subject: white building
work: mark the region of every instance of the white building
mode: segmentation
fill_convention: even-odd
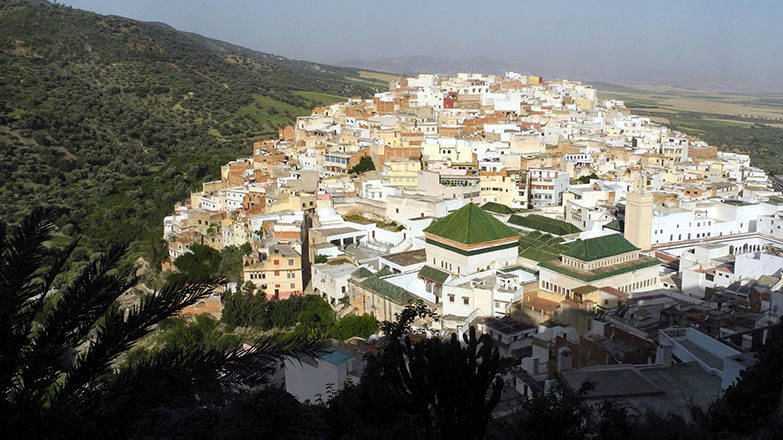
[[[558,259],[543,262],[539,264],[539,289],[556,293],[570,298],[574,289],[589,284],[599,287],[610,286],[625,292],[654,289],[658,284],[659,263],[657,259],[641,255],[638,249],[619,234],[609,235],[566,243],[567,248]]]
[[[527,190],[529,203],[532,208],[539,208],[549,206],[560,206],[562,203],[562,194],[568,189],[569,181],[569,173],[550,168],[535,168],[527,170]]]
[[[286,391],[292,395],[301,402],[315,402],[319,400],[326,401],[331,397],[331,393],[336,393],[343,389],[347,383],[358,383],[366,364],[364,360],[364,351],[356,346],[331,340],[332,347],[326,352],[314,358],[305,357],[293,358],[287,358],[284,362]]]
[[[326,300],[333,308],[337,308],[341,304],[341,300],[346,297],[348,288],[348,281],[353,271],[357,270],[357,267],[351,264],[346,263],[337,265],[321,264],[312,265],[312,285],[315,294],[320,296]]]

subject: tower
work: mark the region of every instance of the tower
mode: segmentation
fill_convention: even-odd
[[[634,188],[628,192],[626,199],[624,234],[625,238],[637,247],[643,250],[650,248],[652,231],[653,205],[653,201],[652,194],[646,193],[646,175],[641,169],[638,174]]]

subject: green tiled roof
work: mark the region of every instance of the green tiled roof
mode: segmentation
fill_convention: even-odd
[[[508,222],[515,225],[521,226],[525,228],[532,229],[558,235],[564,235],[581,232],[581,230],[575,226],[565,221],[550,218],[535,214],[531,214],[525,216],[517,215],[513,215],[509,218]]]
[[[624,232],[623,223],[618,220],[619,219],[615,219],[603,226],[605,229],[609,229],[614,230],[620,232]]]
[[[562,244],[562,237],[542,233],[538,231],[533,231],[522,236],[519,241],[519,256],[541,263],[541,262],[559,258],[559,255],[565,251],[567,245]]]
[[[640,250],[618,233],[584,240],[578,240],[567,245],[567,249],[563,253],[564,255],[584,261],[591,261]]]
[[[585,272],[581,272],[566,266],[555,260],[546,261],[539,264],[539,268],[545,268],[588,283],[597,280],[602,279],[621,274],[659,265],[659,260],[649,257],[642,257],[633,261],[605,267]]]
[[[550,260],[557,259],[560,255],[553,253],[546,249],[541,249],[533,247],[528,247],[520,252],[519,256],[538,262],[542,262]]]
[[[469,203],[458,210],[432,223],[424,231],[433,235],[467,245],[493,241],[518,236],[517,231],[501,222],[485,211],[477,206]]]
[[[364,278],[368,277],[372,275],[372,272],[368,270],[368,269],[364,267],[361,267],[353,272],[352,271],[352,276],[358,278]]]
[[[382,277],[393,274],[392,270],[387,266],[385,266],[379,270],[375,275],[378,277]]]
[[[515,211],[506,205],[494,202],[488,202],[481,206],[482,209],[492,212],[500,214],[513,214]]]
[[[434,281],[442,285],[446,281],[450,275],[449,273],[427,265],[424,265],[418,273],[418,276],[429,280]]]
[[[360,285],[365,288],[400,305],[406,304],[417,299],[414,295],[405,289],[381,279],[377,273],[360,282]]]

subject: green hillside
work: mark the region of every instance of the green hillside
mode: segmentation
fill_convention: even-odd
[[[286,59],[180,31],[166,25],[97,14],[42,2],[0,2],[0,205],[0,219],[17,219],[34,204],[49,204],[64,208],[60,225],[65,236],[82,232],[91,243],[159,236],[162,216],[201,182],[218,176],[221,163],[249,153],[249,143],[254,139],[275,136],[278,128],[314,106],[332,102],[342,96],[368,96],[375,90],[385,88],[385,82],[361,80],[356,70]]]

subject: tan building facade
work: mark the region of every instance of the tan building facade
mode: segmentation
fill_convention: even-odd
[[[259,294],[265,294],[268,299],[284,299],[294,295],[301,295],[303,291],[303,284],[302,261],[301,255],[289,246],[285,245],[276,245],[261,251],[256,255],[244,257],[243,266],[243,281],[253,283],[257,288]]]

